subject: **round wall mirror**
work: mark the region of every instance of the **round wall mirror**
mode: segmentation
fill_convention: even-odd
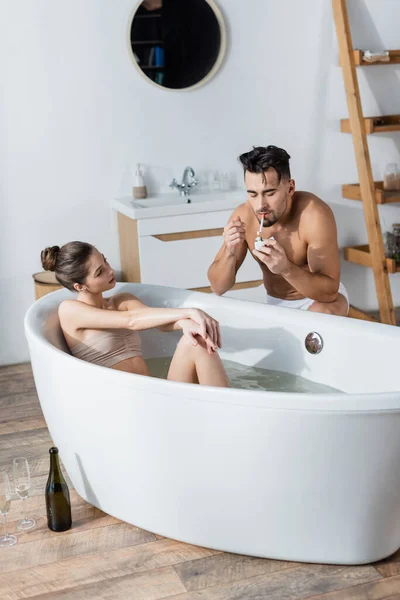
[[[179,90],[196,87],[205,83],[215,74],[222,62],[226,46],[226,32],[221,12],[212,0],[143,0],[136,7],[129,22],[128,33],[129,38],[128,43],[131,55],[135,66],[149,81],[164,88]]]

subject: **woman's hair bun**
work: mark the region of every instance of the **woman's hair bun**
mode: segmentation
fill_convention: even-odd
[[[43,268],[47,271],[55,271],[56,265],[57,256],[60,249],[60,246],[51,246],[53,247],[48,247],[44,249],[41,253],[41,260]]]

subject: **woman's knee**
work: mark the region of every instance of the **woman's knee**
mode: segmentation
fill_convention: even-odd
[[[207,349],[207,347],[206,343],[202,337],[198,336],[194,337],[196,344],[194,344],[192,340],[185,336],[182,336],[179,342],[178,346],[180,346],[186,350],[184,351],[190,351],[188,350],[195,351],[201,349]]]

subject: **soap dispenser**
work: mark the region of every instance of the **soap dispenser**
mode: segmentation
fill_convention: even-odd
[[[142,173],[140,167],[140,163],[138,163],[137,166],[135,175],[134,180],[133,191],[133,195],[135,199],[143,199],[147,197],[147,190],[144,181]]]

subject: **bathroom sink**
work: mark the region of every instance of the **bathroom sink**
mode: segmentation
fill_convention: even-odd
[[[150,218],[183,214],[189,214],[199,212],[206,212],[233,208],[243,202],[243,191],[239,190],[232,190],[224,192],[220,191],[197,191],[189,196],[191,203],[187,202],[187,198],[182,196],[177,193],[168,193],[147,197],[149,198],[135,200],[130,196],[114,199],[112,204],[115,209],[129,217],[134,219],[143,218]]]
[[[181,196],[173,194],[167,194],[156,197],[151,197],[141,200],[133,200],[132,202],[133,206],[137,208],[144,209],[153,207],[168,206],[182,204],[186,204],[186,199],[182,198]]]
[[[209,201],[213,199],[217,201],[226,196],[221,192],[204,192],[196,191],[187,197],[184,197],[177,193],[168,193],[157,196],[151,197],[141,200],[133,200],[132,202],[134,207],[140,208],[146,208],[178,205],[195,204]]]

